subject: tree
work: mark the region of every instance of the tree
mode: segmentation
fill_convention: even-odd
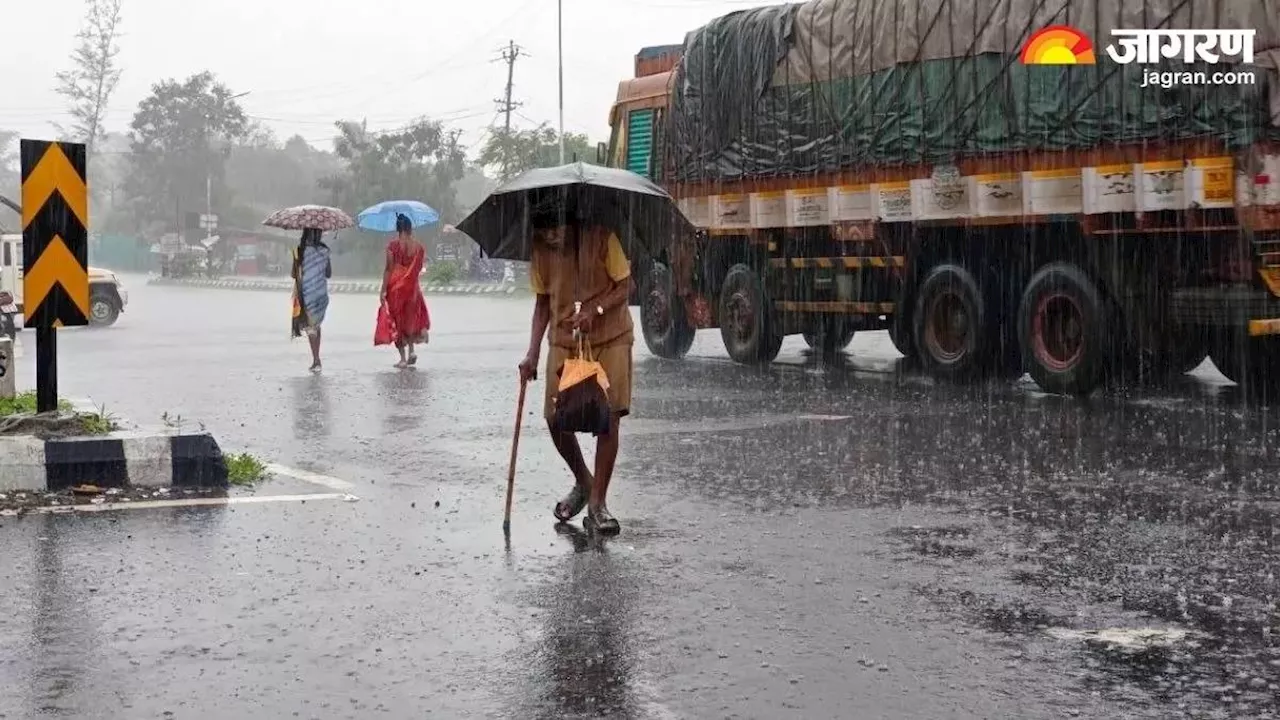
[[[104,123],[109,101],[120,79],[121,71],[116,62],[121,19],[121,0],[87,0],[87,11],[83,26],[77,35],[79,43],[71,55],[72,69],[57,73],[57,92],[68,101],[73,122],[69,133],[72,138],[84,142],[90,151],[104,133]],[[68,130],[59,128],[66,135]]]
[[[457,206],[455,185],[463,176],[466,167],[465,150],[459,144],[460,132],[446,128],[442,122],[422,118],[401,129],[388,132],[369,131],[366,122],[342,121],[336,123],[338,134],[334,141],[334,151],[345,165],[343,171],[321,179],[320,188],[328,192],[331,203],[355,213],[370,205],[389,199],[414,199],[427,203],[439,212],[443,223],[457,222]],[[381,246],[357,259],[363,271],[375,270],[380,267]]]
[[[0,130],[0,231],[20,227],[20,218],[10,203],[16,204],[20,203],[20,172],[18,161],[17,143],[19,136],[18,132]]]
[[[246,139],[250,124],[231,91],[206,70],[181,82],[170,79],[154,85],[151,94],[140,103],[131,123],[130,166],[125,186],[137,227],[145,230],[150,223],[180,229],[185,212],[205,212],[207,191],[215,214],[228,207],[230,200],[225,181],[225,167],[232,145]]]
[[[552,167],[560,164],[558,135],[556,131],[545,123],[535,128],[522,130],[495,130],[482,146],[478,160],[481,165],[494,169],[504,181],[527,170],[542,167]],[[565,162],[581,161],[594,164],[596,158],[594,149],[585,134],[565,133]]]
[[[251,133],[244,143],[233,148],[226,165],[227,185],[235,191],[234,202],[223,219],[224,227],[247,227],[255,225],[268,214],[278,208],[319,201],[319,180],[339,173],[342,169],[335,154],[315,149],[299,136],[292,137],[282,146],[266,133]]]

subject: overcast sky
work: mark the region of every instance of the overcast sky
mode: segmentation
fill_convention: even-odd
[[[530,55],[517,60],[514,98],[524,103],[512,121],[522,126],[557,122],[556,0],[329,0],[216,0],[206,3],[166,0],[123,0],[123,34],[119,62],[124,72],[107,117],[107,130],[125,131],[137,104],[157,81],[209,70],[236,92],[250,92],[242,101],[247,113],[271,127],[283,140],[296,133],[327,150],[334,120],[367,118],[372,129],[396,128],[420,114],[443,120],[464,131],[464,143],[476,144],[496,117],[495,99],[501,96],[507,75],[503,62],[493,62],[508,40],[513,40]],[[634,53],[642,46],[682,42],[685,32],[721,14],[766,3],[750,0],[564,0],[565,130],[588,133],[593,141],[607,140],[607,114],[619,80],[632,74]],[[0,129],[20,130],[24,137],[52,138],[51,122],[66,121],[65,104],[54,92],[56,72],[66,67],[84,11],[84,0],[17,0],[5,4],[5,38],[0,44]]]

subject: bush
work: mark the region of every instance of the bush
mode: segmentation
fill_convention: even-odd
[[[461,275],[461,269],[457,263],[450,261],[442,261],[431,264],[428,268],[426,276],[429,283],[433,285],[452,285],[458,280]]]
[[[258,458],[248,453],[235,453],[224,456],[228,471],[229,480],[231,484],[239,486],[252,486],[266,478],[267,474],[266,464]]]

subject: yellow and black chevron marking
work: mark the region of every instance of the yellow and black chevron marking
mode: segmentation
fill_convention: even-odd
[[[796,269],[811,268],[830,269],[834,268],[853,269],[870,267],[874,268],[901,267],[905,266],[905,258],[901,256],[880,257],[876,256],[852,256],[848,257],[794,258],[787,259],[781,258],[772,260],[771,264],[776,267],[784,267],[789,266]]]
[[[89,287],[87,265],[88,194],[86,180],[86,150],[83,144],[41,141],[22,139],[20,149],[21,159],[25,326],[40,328],[88,325]]]

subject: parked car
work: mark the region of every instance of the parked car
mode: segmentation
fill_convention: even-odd
[[[0,235],[0,333],[7,332],[12,336],[23,316],[23,269],[22,236],[18,234]],[[114,324],[128,305],[128,294],[116,275],[108,269],[88,267],[90,296],[88,319],[91,326],[104,327]]]

